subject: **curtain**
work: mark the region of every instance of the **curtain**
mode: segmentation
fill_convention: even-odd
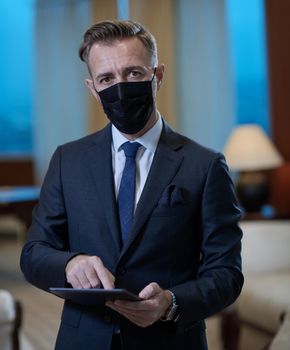
[[[35,91],[34,156],[38,181],[41,182],[47,169],[48,163],[55,148],[62,143],[78,138],[86,134],[87,129],[88,113],[87,93],[84,81],[87,73],[85,66],[78,57],[78,49],[82,40],[83,31],[91,24],[90,11],[91,1],[87,0],[36,0],[35,43]]]
[[[179,128],[182,133],[209,147],[222,150],[226,140],[235,121],[235,112],[232,70],[229,53],[228,36],[226,24],[226,13],[224,0],[216,1],[193,0],[189,1],[179,1],[175,0],[175,9],[176,49],[176,66],[177,106],[179,118]]]

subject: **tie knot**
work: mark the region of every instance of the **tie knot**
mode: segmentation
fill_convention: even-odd
[[[122,149],[124,150],[124,152],[127,159],[127,157],[134,158],[135,160],[138,149],[141,145],[137,142],[132,142],[134,143],[128,142],[127,142],[122,145]]]

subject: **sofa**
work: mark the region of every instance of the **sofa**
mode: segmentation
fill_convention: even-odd
[[[223,322],[223,332],[225,349],[232,350],[236,349],[241,350],[261,350],[259,349],[284,350],[290,350],[290,332],[289,338],[285,337],[285,328],[289,330],[290,290],[290,220],[253,220],[249,221],[242,221],[240,225],[244,233],[242,245],[243,270],[245,277],[245,282],[241,295],[233,306],[224,313]],[[234,336],[236,339],[226,339]]]
[[[284,315],[282,324],[270,345],[269,350],[282,350],[289,349],[290,341],[290,308],[289,308]]]

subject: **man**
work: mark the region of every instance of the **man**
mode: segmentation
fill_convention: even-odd
[[[96,99],[101,103],[110,122],[102,131],[59,147],[53,156],[43,185],[39,203],[34,212],[28,240],[23,249],[20,265],[28,281],[47,291],[49,287],[98,288],[125,288],[140,295],[141,301],[112,301],[98,307],[80,305],[66,299],[55,349],[77,349],[96,350],[123,349],[127,350],[146,349],[206,349],[204,319],[234,302],[241,290],[243,279],[241,272],[240,249],[241,232],[237,224],[240,216],[228,171],[222,155],[205,148],[173,131],[161,117],[156,107],[156,96],[163,79],[164,65],[158,63],[155,38],[139,24],[129,21],[105,21],[94,25],[85,33],[79,56],[87,64],[90,74],[86,84]]]

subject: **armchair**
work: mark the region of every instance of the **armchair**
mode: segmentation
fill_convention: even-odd
[[[235,347],[229,347],[226,349],[252,350],[267,349],[277,333],[277,337],[282,324],[282,320],[290,306],[290,256],[289,252],[290,242],[290,220],[263,220],[261,221],[242,221],[241,226],[244,233],[242,244],[243,269],[245,277],[245,283],[241,294],[231,311],[234,321],[238,320],[239,331],[236,330],[237,322],[234,323],[235,329],[231,330],[231,323],[227,321],[227,334],[235,334],[240,336],[233,342],[227,342],[235,345]],[[290,349],[290,344],[278,350]]]

